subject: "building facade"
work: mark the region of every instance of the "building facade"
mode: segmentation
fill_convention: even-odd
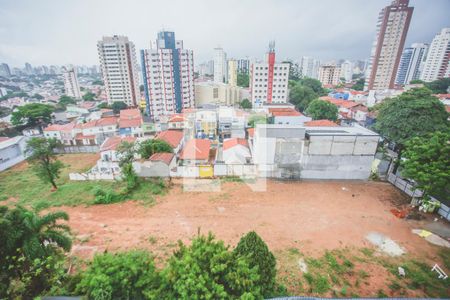
[[[340,82],[341,69],[335,65],[324,65],[320,66],[319,71],[318,80],[324,85],[336,85]]]
[[[116,35],[111,37],[105,37],[100,41],[98,41],[97,45],[102,74],[108,101],[109,104],[118,101],[122,101],[131,106],[136,106],[140,101],[139,81],[137,71],[138,69],[134,44],[125,36],[118,36]]]
[[[6,77],[10,77],[11,76],[11,72],[8,64],[4,63],[1,63],[0,66],[0,76]]]
[[[151,49],[141,50],[141,62],[143,75],[145,99],[146,99],[146,114],[155,120],[159,120],[162,115],[167,115],[181,112],[183,108],[188,108],[194,106],[194,73],[193,50],[183,49],[183,41],[179,40],[175,40],[175,32],[162,31],[158,33],[157,40],[153,42]]]
[[[314,57],[303,56],[300,61],[299,66],[299,74],[301,77],[305,77],[317,79],[318,77],[318,72],[320,65],[320,61],[316,59],[312,58]]]
[[[221,83],[227,83],[228,74],[227,71],[227,58],[226,54],[223,49],[224,48],[218,47],[214,49],[214,82]]]
[[[63,75],[65,91],[66,95],[72,97],[76,99],[81,99],[81,94],[76,72],[74,68],[63,68]]]
[[[239,73],[248,74],[250,69],[250,60],[248,59],[241,59],[237,60],[237,70]]]
[[[367,72],[365,87],[366,90],[376,90],[393,89],[395,84],[395,80],[400,59],[409,27],[413,12],[414,7],[409,7],[409,0],[394,0],[392,4],[382,9],[379,15],[377,26],[377,31],[374,43],[372,48],[370,62]]]
[[[351,61],[350,61],[347,60],[343,62],[340,67],[340,77],[343,78],[344,78],[345,82],[348,83],[352,81],[354,65]]]
[[[258,107],[265,103],[286,103],[288,100],[288,84],[290,63],[276,63],[275,54],[274,43],[270,43],[269,50],[267,54],[266,61],[264,62],[253,63],[251,66],[250,75],[250,88],[251,100],[253,107]]]
[[[195,106],[198,107],[204,106],[210,104],[214,105],[218,105],[233,106],[237,104],[241,101],[241,92],[242,88],[236,86],[232,86],[228,84],[221,83],[209,82],[195,82]]]
[[[228,60],[228,83],[229,85],[234,87],[237,86],[237,61],[233,59],[229,59],[231,60]]]
[[[435,36],[430,46],[421,74],[420,79],[427,82],[446,77],[450,77],[450,28],[443,28],[440,33]]]
[[[420,77],[421,68],[423,67],[424,60],[426,57],[428,49],[428,44],[419,43],[415,43],[410,46],[412,47],[405,48],[402,54],[397,74],[395,83],[401,85],[405,85],[410,83],[410,81],[419,79]]]

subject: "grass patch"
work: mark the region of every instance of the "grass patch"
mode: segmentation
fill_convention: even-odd
[[[50,184],[45,183],[41,181],[26,163],[20,164],[10,169],[0,173],[0,201],[4,201],[9,199],[14,198],[18,204],[31,207],[35,209],[40,210],[55,206],[64,206],[91,205],[97,203],[107,204],[127,200],[139,200],[146,204],[153,204],[155,201],[153,195],[161,195],[165,193],[167,189],[163,180],[159,179],[140,179],[140,184],[136,189],[127,194],[127,197],[119,197],[124,189],[126,184],[120,181],[73,181],[69,180],[69,173],[80,172],[84,172],[92,167],[98,158],[98,154],[67,154],[58,156],[65,166],[56,182],[58,187],[56,191],[52,192]]]
[[[244,181],[241,177],[237,176],[225,176],[220,178],[221,182],[236,182],[243,183]]]

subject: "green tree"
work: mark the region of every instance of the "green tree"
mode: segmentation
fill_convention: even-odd
[[[446,94],[450,85],[450,79],[448,76],[447,78],[443,78],[427,83],[425,83],[425,86],[432,91],[433,94]]]
[[[281,63],[285,63],[289,64],[289,80],[293,80],[296,81],[300,80],[300,75],[298,71],[299,67],[297,63],[294,63],[290,60],[286,60],[288,61],[284,61]]]
[[[303,111],[306,109],[311,101],[318,98],[318,94],[310,87],[301,85],[302,84],[296,84],[296,85],[292,87],[289,94],[290,102],[295,105],[295,106],[298,110]]]
[[[20,206],[11,207],[0,206],[0,260],[0,298],[11,298],[30,299],[40,294],[55,284],[62,277],[62,252],[68,252],[71,248],[70,228],[59,221],[68,219],[68,215],[63,212],[51,212],[41,216],[34,212]]]
[[[17,108],[17,110],[12,113],[11,121],[13,125],[17,126],[22,125],[33,126],[45,124],[51,122],[51,115],[54,109],[49,105],[37,103],[31,103]]]
[[[127,108],[127,104],[125,102],[121,101],[116,101],[111,104],[111,108],[115,114],[117,114],[122,110]]]
[[[435,97],[431,95],[431,91],[426,88],[415,88],[391,99],[386,99],[378,108],[378,112],[377,121],[374,128],[383,136],[389,140],[396,143],[398,150],[398,158],[394,170],[396,172],[406,142],[415,137],[422,137],[430,133],[437,131],[444,131],[448,130],[449,126],[447,119],[448,115],[443,104]]]
[[[356,82],[352,87],[353,90],[362,91],[364,90],[365,80],[364,78],[361,78],[356,81]]]
[[[318,96],[325,96],[326,94],[326,90],[322,87],[322,83],[318,80],[313,78],[305,77],[306,78],[302,78],[299,82],[300,85],[311,88]]]
[[[161,284],[161,279],[154,265],[153,259],[148,252],[140,251],[131,251],[129,252],[113,254],[107,253],[95,256],[88,268],[83,272],[81,281],[77,286],[77,291],[85,295],[90,299],[156,299],[157,291]]]
[[[92,85],[103,85],[103,81],[101,80],[94,80],[93,82],[92,80]]]
[[[97,106],[97,108],[102,109],[107,109],[112,107],[107,104],[109,103],[103,102],[101,103]]]
[[[259,278],[257,268],[250,268],[247,257],[235,257],[227,248],[222,241],[215,241],[213,234],[206,236],[199,236],[194,239],[189,247],[180,242],[179,248],[169,260],[168,265],[164,271],[165,283],[162,290],[167,299],[235,299],[241,297],[241,299],[258,299],[262,298],[260,287],[257,284]]]
[[[244,257],[248,259],[250,268],[258,267],[257,268],[259,275],[259,279],[257,284],[261,287],[262,293],[265,298],[274,296],[276,288],[276,283],[275,279],[276,275],[276,260],[266,244],[255,231],[251,231],[241,238],[233,252],[236,257]]]
[[[410,83],[411,84],[424,84],[425,82],[419,79],[413,79],[415,80],[411,80]]]
[[[308,116],[312,117],[313,120],[317,120],[326,119],[333,121],[337,121],[338,117],[338,107],[335,105],[329,102],[322,100],[316,99],[311,102],[308,106],[305,112]]]
[[[83,100],[87,101],[91,101],[95,100],[96,96],[95,94],[89,91],[85,93],[82,97]]]
[[[31,97],[37,99],[37,100],[41,100],[45,98],[41,95],[37,93],[36,93]]]
[[[33,167],[33,169],[37,176],[46,183],[50,183],[54,189],[57,189],[56,180],[59,176],[60,172],[63,167],[62,161],[57,160],[55,150],[61,145],[59,141],[53,138],[49,139],[38,137],[32,137],[27,143],[26,152],[28,156],[27,160],[28,160]]]
[[[173,149],[171,145],[169,145],[166,141],[158,139],[148,139],[150,140],[146,140],[139,144],[139,147],[138,152],[141,156],[142,158],[147,159],[153,155],[155,153],[173,153]]]
[[[71,97],[66,95],[62,95],[59,100],[59,104],[62,108],[66,108],[68,105],[72,104],[76,104],[76,100]]]
[[[133,167],[133,163],[135,160],[136,148],[136,144],[127,142],[122,142],[117,148],[118,155],[119,159],[119,167],[121,168],[122,178],[126,181],[127,185],[127,191],[129,192],[133,189],[138,186],[138,177]]]
[[[248,123],[249,127],[254,128],[255,128],[257,124],[267,124],[267,118],[265,116],[261,115],[253,115],[249,117],[249,119]]]
[[[442,200],[448,200],[450,193],[450,131],[444,132],[435,132],[423,137],[416,137],[406,142],[405,149],[403,156],[404,160],[402,160],[401,165],[403,167],[402,176],[413,180],[417,183],[417,187],[423,191],[425,197],[432,195]]]
[[[241,108],[246,109],[250,109],[252,108],[252,104],[248,99],[244,99],[239,103],[241,104],[239,104]]]
[[[237,77],[237,86],[242,87],[249,87],[249,75],[246,73],[244,73],[238,72]]]

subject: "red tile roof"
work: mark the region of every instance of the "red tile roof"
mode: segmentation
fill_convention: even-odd
[[[269,108],[269,113],[273,115],[271,116],[302,116],[302,114],[294,109],[292,108]]]
[[[77,133],[75,137],[75,140],[90,139],[95,139],[95,135],[84,135],[81,133]]]
[[[117,146],[123,142],[127,142],[131,143],[135,141],[137,139],[134,137],[128,136],[126,137],[114,136],[106,139],[103,143],[100,148],[100,151],[115,150],[116,150]]]
[[[126,109],[120,111],[119,126],[120,128],[139,127],[142,125],[143,121],[140,110],[138,109]]]
[[[180,155],[180,159],[187,160],[185,159],[194,160],[207,160],[209,157],[210,148],[211,144],[210,140],[204,139],[192,139],[187,142],[185,146]]]
[[[66,124],[61,125],[59,124],[54,124],[47,126],[49,127],[44,128],[44,131],[70,131],[77,126],[73,123],[68,123]]]
[[[340,126],[334,122],[333,122],[329,120],[324,119],[322,120],[315,120],[306,122],[303,124],[307,127],[335,127]]]
[[[118,120],[118,118],[116,117],[106,117],[98,120],[97,121],[96,125],[99,126],[105,126],[116,125]]]
[[[186,121],[186,119],[183,114],[174,114],[172,115],[171,115],[168,122],[182,122]]]
[[[164,140],[174,148],[176,148],[181,142],[183,138],[183,132],[178,130],[165,130],[167,131],[162,131],[155,137],[158,139]]]
[[[161,161],[169,165],[175,155],[174,153],[155,153],[148,159],[151,161]]]
[[[92,108],[96,106],[96,102],[88,101],[84,101],[81,103],[77,105],[82,108],[88,109]]]
[[[238,145],[241,145],[248,148],[248,144],[246,139],[242,138],[228,138],[230,139],[225,139],[223,143],[223,150],[227,150]]]

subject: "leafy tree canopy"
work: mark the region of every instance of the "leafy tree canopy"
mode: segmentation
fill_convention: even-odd
[[[436,131],[445,131],[449,128],[449,124],[447,120],[448,115],[443,104],[435,97],[431,95],[431,91],[425,88],[415,88],[391,99],[386,99],[380,106],[378,112],[377,121],[375,125],[375,129],[386,138],[396,143],[401,149],[410,138],[423,136]]]
[[[83,100],[87,101],[91,101],[95,100],[96,96],[95,94],[89,91],[85,93],[82,97]]]
[[[298,84],[295,84],[290,91],[289,98],[290,96],[290,102],[295,105],[296,108],[301,111],[304,111],[308,106],[311,101],[318,98],[318,95],[311,87]]]
[[[364,78],[361,78],[356,81],[356,82],[352,87],[353,90],[362,91],[364,90],[365,80]]]
[[[329,102],[323,100],[317,99],[311,102],[308,106],[306,110],[306,114],[313,118],[313,120],[318,120],[327,119],[333,121],[337,121],[338,117],[338,107],[335,105]]]
[[[180,242],[180,248],[169,260],[168,265],[164,272],[166,280],[164,288],[164,294],[171,299],[192,299],[196,298],[205,299],[235,299],[241,297],[248,299],[257,299],[261,298],[261,293],[260,288],[257,284],[259,279],[257,268],[250,268],[248,258],[242,257],[235,257],[221,241],[215,241],[213,234],[206,236],[199,236],[193,240],[191,246],[188,247]]]
[[[255,231],[251,231],[241,238],[233,252],[236,257],[247,257],[250,264],[248,265],[252,268],[257,267],[259,274],[259,278],[258,285],[261,287],[263,296],[267,298],[273,296],[275,292],[276,283],[275,279],[276,275],[276,260],[266,244]]]
[[[32,137],[27,143],[26,154],[27,152],[28,156],[27,160],[32,164],[34,171],[38,177],[46,183],[50,183],[55,190],[57,187],[56,180],[59,176],[60,172],[64,165],[56,158],[55,149],[59,147],[62,144],[54,138],[49,139],[38,137]]]
[[[448,130],[445,132],[435,132],[423,137],[416,137],[410,140],[406,143],[403,155],[404,160],[402,160],[401,164],[403,168],[402,175],[415,181],[418,188],[424,191],[425,195],[432,195],[442,200],[449,200],[450,190],[450,131]]]
[[[173,152],[173,148],[166,141],[158,139],[148,139],[150,140],[146,140],[139,144],[139,147],[138,152],[141,156],[142,158],[147,159],[155,153],[171,153]]]
[[[49,123],[51,120],[51,115],[54,110],[52,106],[44,104],[38,103],[30,103],[32,104],[27,104],[23,106],[18,107],[16,111],[13,112],[11,120],[12,124],[16,126],[20,125],[35,126],[39,124],[45,123]]]
[[[246,109],[250,109],[252,108],[252,104],[248,99],[244,99],[239,103],[241,104],[239,104],[241,108]]]
[[[71,97],[66,95],[62,95],[59,100],[59,105],[60,103],[61,107],[65,108],[69,105],[72,104],[76,104],[76,103],[75,99]]]
[[[450,79],[448,76],[447,78],[443,78],[427,83],[425,83],[425,87],[426,87],[431,90],[433,94],[446,94],[450,85]]]
[[[249,75],[245,73],[238,72],[237,77],[237,86],[242,87],[249,87]]]
[[[122,101],[116,101],[111,104],[111,109],[113,109],[114,113],[117,114],[121,111],[120,110],[126,109],[128,107],[126,103]]]

